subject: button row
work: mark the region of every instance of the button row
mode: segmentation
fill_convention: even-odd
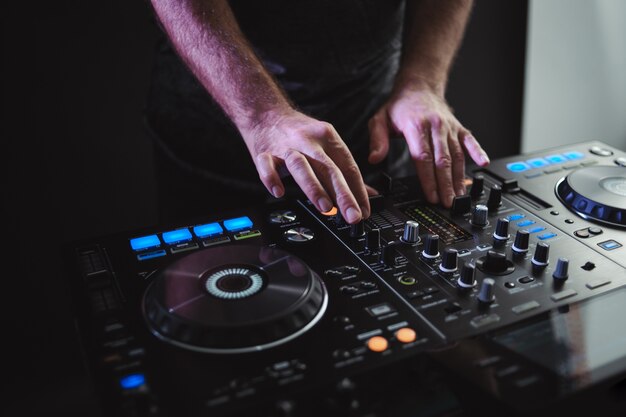
[[[569,161],[582,159],[586,156],[582,153],[577,151],[569,151],[562,154],[555,154],[546,156],[542,158],[534,158],[524,161],[518,161],[507,164],[506,167],[511,171],[517,173],[537,168],[545,167],[554,164],[560,164]]]

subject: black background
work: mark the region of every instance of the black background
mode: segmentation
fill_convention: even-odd
[[[112,0],[100,2],[62,0],[53,2],[2,2],[3,55],[2,110],[2,178],[3,238],[1,287],[2,311],[2,401],[0,407],[3,415],[47,414],[81,415],[98,414],[71,317],[71,299],[59,255],[61,245],[76,240],[151,225],[157,221],[155,186],[151,144],[142,127],[142,112],[149,79],[153,47],[158,34],[148,3],[141,0]],[[448,98],[460,121],[472,130],[492,158],[519,153],[525,48],[527,1],[478,0],[450,78]]]

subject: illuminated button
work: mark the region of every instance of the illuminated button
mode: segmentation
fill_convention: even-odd
[[[557,236],[557,234],[552,232],[548,232],[538,236],[539,239],[542,240],[547,240],[552,238],[556,236]]]
[[[326,216],[333,216],[337,215],[338,211],[336,207],[333,207],[332,209],[326,212],[322,212],[323,215]]]
[[[616,249],[623,246],[620,243],[614,240],[609,240],[602,242],[598,243],[598,247],[599,246],[603,249],[608,251]]]
[[[510,163],[506,165],[507,169],[508,169],[513,172],[522,172],[532,168],[531,166],[524,162],[518,161],[520,162],[516,162]]]
[[[151,235],[132,239],[130,241],[131,248],[136,251],[144,250],[145,249],[160,246],[160,241],[157,235]]]
[[[520,227],[525,227],[530,225],[535,224],[535,221],[531,220],[525,220],[517,223],[517,226]]]
[[[396,339],[402,343],[410,343],[415,341],[416,339],[416,333],[413,329],[406,327],[399,329],[396,333]]]
[[[387,339],[381,336],[375,336],[370,338],[367,342],[367,346],[371,351],[376,352],[381,352],[385,351],[388,347],[388,343]]]
[[[165,243],[170,244],[191,240],[192,236],[188,229],[184,228],[185,229],[180,229],[163,233],[162,237]]]
[[[223,230],[221,226],[217,223],[212,223],[208,224],[205,224],[193,227],[193,232],[197,237],[202,238],[210,237],[216,235],[222,234]]]
[[[556,155],[550,155],[545,157],[545,159],[554,164],[558,163],[562,163],[567,161],[567,158],[562,155],[558,154],[554,154]]]
[[[523,214],[511,214],[513,215],[509,215],[508,218],[511,221],[515,221],[523,218],[526,216]]]
[[[145,378],[143,374],[132,374],[124,377],[120,379],[120,386],[124,389],[132,389],[137,388],[145,384]]]
[[[228,231],[232,232],[241,230],[246,229],[252,227],[253,224],[249,217],[243,216],[244,217],[235,218],[223,221],[224,226]]]
[[[577,151],[571,151],[567,152],[564,152],[563,154],[567,159],[572,160],[576,160],[584,158],[586,156],[582,153]]]
[[[533,168],[538,168],[546,166],[550,164],[548,161],[542,158],[536,158],[525,161]]]
[[[529,233],[537,233],[545,230],[545,227],[539,226],[534,228],[533,228],[529,230]]]

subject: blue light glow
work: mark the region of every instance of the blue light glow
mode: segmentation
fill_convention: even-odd
[[[165,250],[161,249],[162,250],[153,251],[145,253],[142,253],[137,255],[138,260],[143,261],[159,257],[165,256],[167,253]]]
[[[582,153],[577,151],[571,151],[563,153],[564,156],[570,160],[576,160],[584,158],[586,156]]]
[[[534,168],[538,168],[550,165],[550,163],[546,160],[542,158],[533,158],[535,159],[530,159],[526,161],[528,164]]]
[[[549,232],[538,236],[539,239],[541,240],[545,240],[550,239],[558,235],[555,233]]]
[[[124,389],[132,389],[137,388],[141,386],[145,383],[145,376],[142,374],[133,374],[120,378],[120,386]]]
[[[525,227],[530,225],[535,224],[535,221],[531,220],[525,220],[517,223],[517,226],[521,227]]]
[[[185,229],[180,229],[163,233],[162,237],[165,243],[170,244],[190,240],[192,239],[192,235],[187,228],[183,228]]]
[[[249,217],[244,216],[242,217],[226,220],[223,222],[224,226],[228,231],[232,232],[241,230],[246,229],[252,227],[253,224]]]
[[[223,233],[222,227],[217,223],[212,223],[196,226],[192,229],[195,235],[200,238],[211,237],[209,236],[217,235]]]
[[[539,226],[534,228],[533,228],[529,230],[529,233],[537,233],[545,230],[545,227]]]
[[[161,243],[159,239],[156,235],[151,235],[132,239],[130,241],[131,248],[136,251],[144,250],[145,249],[155,247],[159,247]]]
[[[563,155],[556,154],[554,155],[550,155],[545,157],[545,159],[552,163],[556,164],[557,163],[562,163],[567,161],[567,157],[566,159]]]
[[[509,215],[508,218],[511,221],[515,221],[523,218],[526,216],[523,214],[511,214],[513,215]]]
[[[519,161],[517,162],[510,163],[506,165],[507,169],[508,169],[513,172],[522,172],[526,170],[531,169],[531,166],[524,162]]]

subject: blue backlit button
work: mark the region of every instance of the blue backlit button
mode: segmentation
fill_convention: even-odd
[[[529,230],[529,233],[537,233],[545,230],[545,227],[539,226],[534,228],[533,228]]]
[[[542,158],[533,158],[535,159],[530,159],[526,161],[527,164],[534,168],[538,168],[546,166],[550,164],[548,161]]]
[[[146,249],[155,247],[159,247],[161,243],[157,235],[148,235],[150,236],[145,236],[132,239],[130,241],[131,248],[136,251],[140,251]]]
[[[623,246],[622,245],[622,244],[614,240],[608,240],[598,243],[598,244],[601,248],[608,251],[616,249]]]
[[[517,162],[510,163],[506,165],[507,169],[508,169],[513,172],[522,172],[532,168],[531,167],[531,166],[524,162],[519,161]]]
[[[133,374],[125,376],[120,379],[120,385],[124,390],[134,389],[140,387],[145,384],[145,376],[140,373],[136,374]]]
[[[550,155],[545,157],[546,160],[553,164],[562,163],[567,161],[567,158],[562,155],[558,154],[554,154],[556,155]]]
[[[163,239],[166,244],[172,244],[187,241],[192,239],[192,235],[187,228],[183,228],[185,229],[180,229],[163,233],[162,236]]]
[[[243,216],[244,217],[235,218],[223,221],[224,226],[228,231],[233,232],[241,230],[250,228],[253,224],[249,217]]]
[[[537,237],[541,240],[547,240],[552,238],[556,236],[557,236],[557,234],[552,232],[549,232],[542,234]]]
[[[222,227],[217,223],[212,223],[208,224],[205,224],[193,227],[193,232],[197,237],[202,238],[218,235],[223,233]]]
[[[572,160],[576,160],[581,159],[585,157],[585,154],[581,152],[575,151],[567,151],[569,152],[564,152],[563,154],[567,159]]]
[[[523,218],[526,216],[523,214],[513,214],[508,216],[509,221],[515,221]]]
[[[535,221],[531,220],[525,220],[517,223],[517,226],[521,227],[525,227],[530,225],[535,224]]]

